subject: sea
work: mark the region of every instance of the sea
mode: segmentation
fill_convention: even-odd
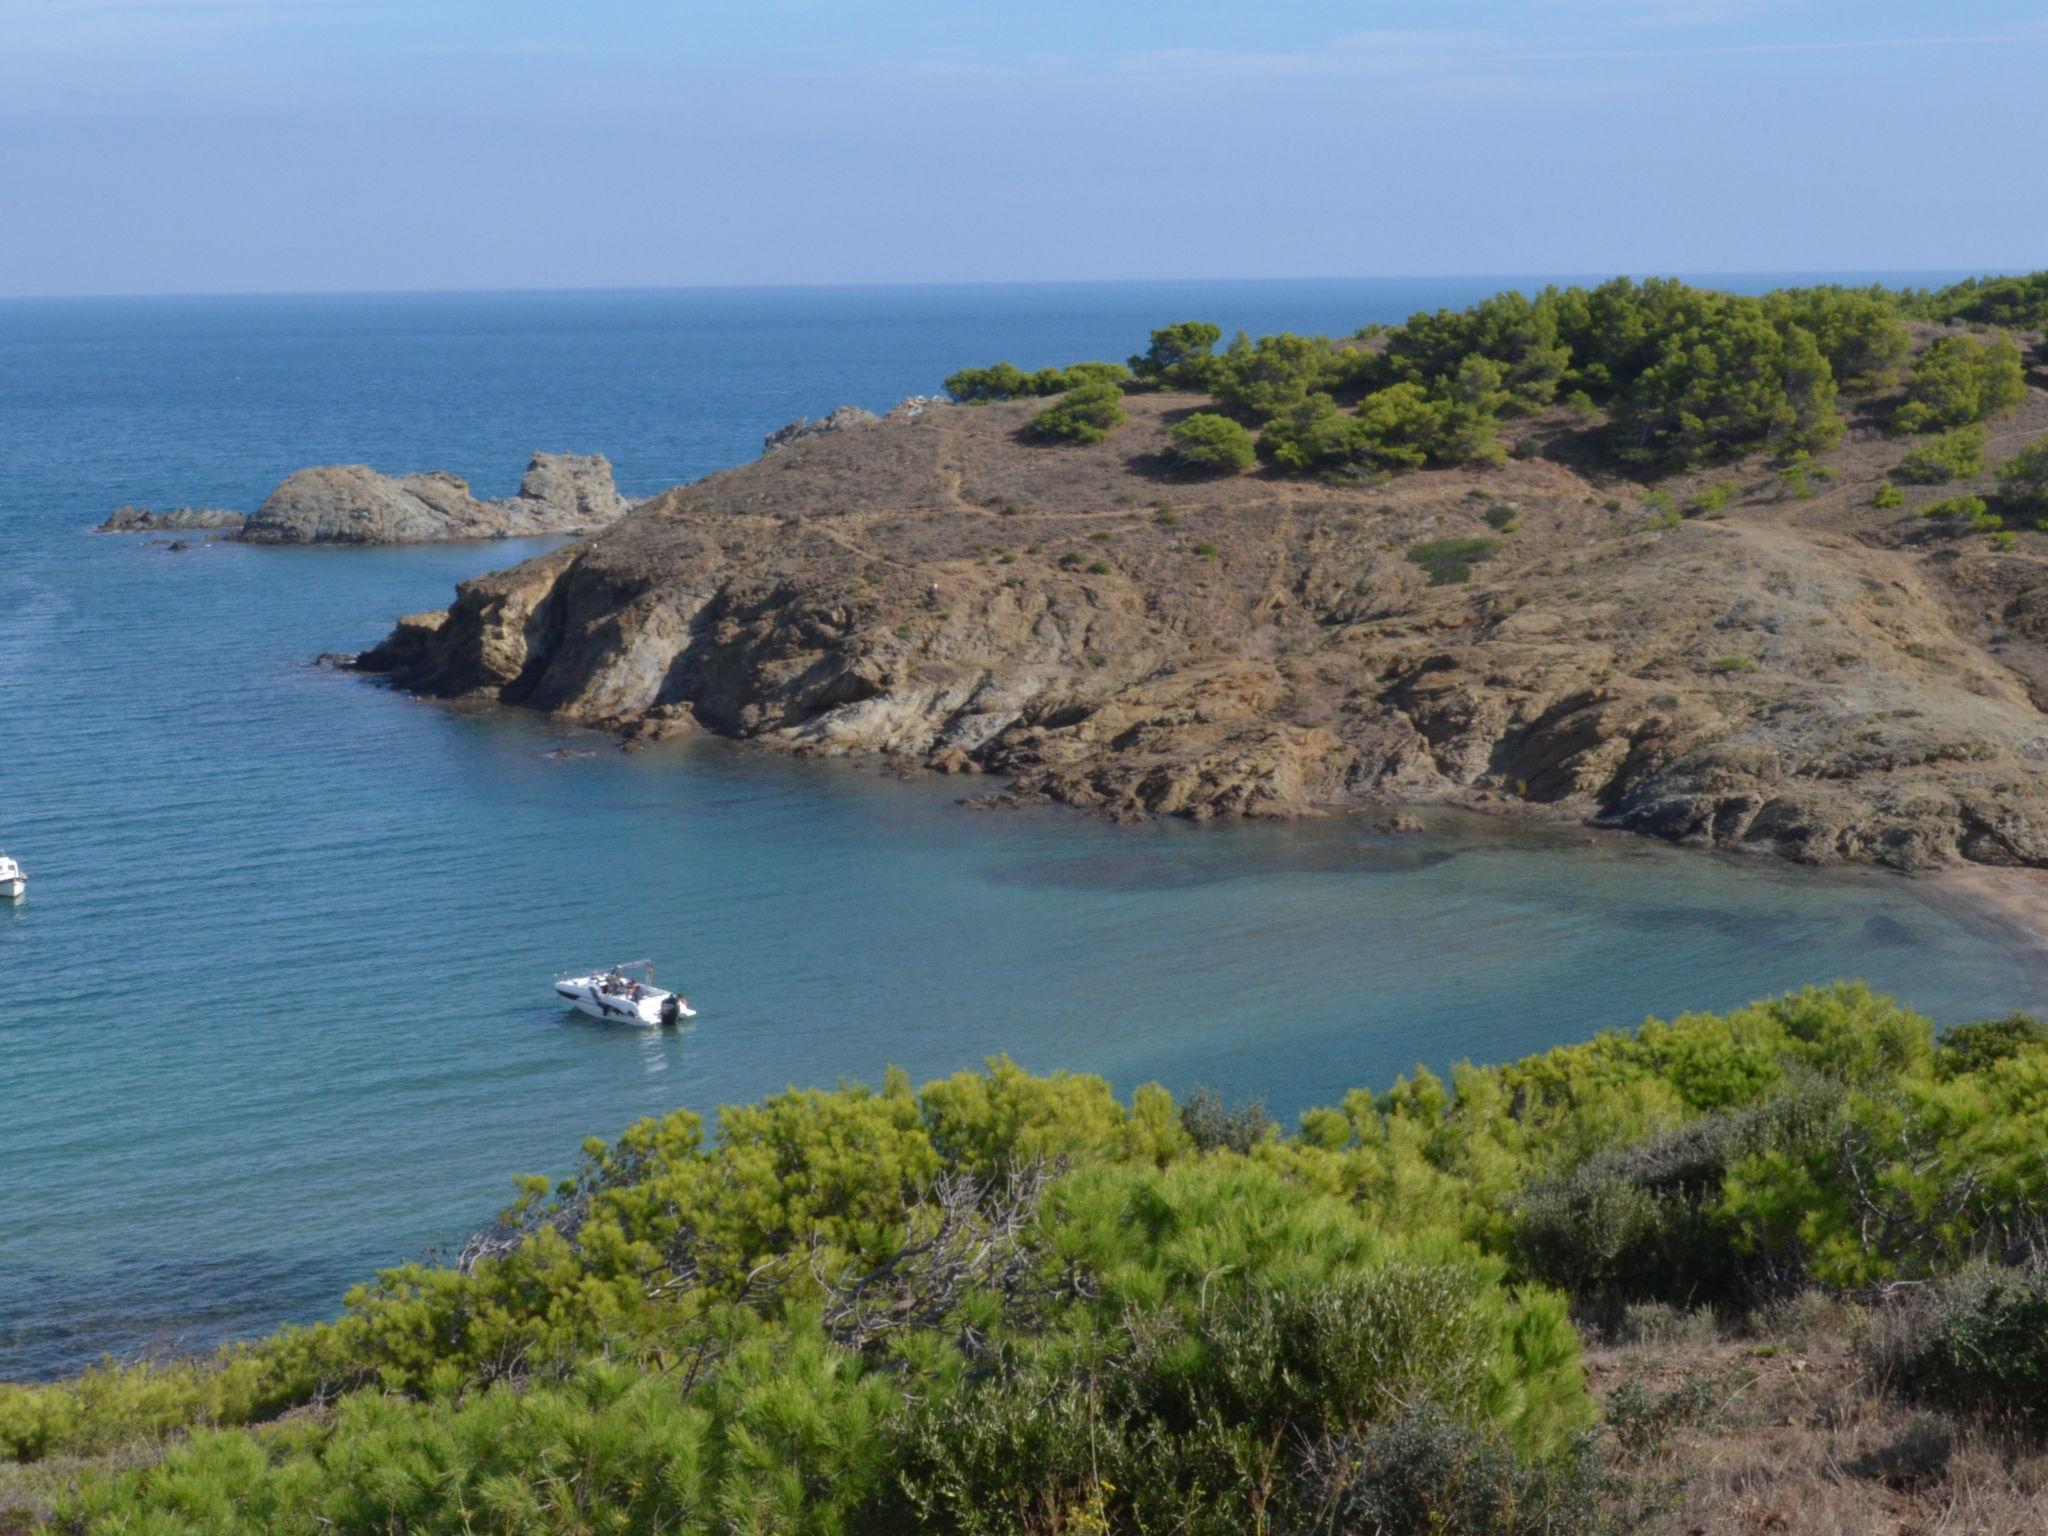
[[[33,1379],[333,1315],[350,1283],[465,1237],[510,1197],[515,1172],[570,1172],[582,1140],[649,1116],[880,1076],[893,1063],[923,1081],[1007,1054],[1023,1065],[1262,1100],[1282,1120],[1423,1064],[1502,1059],[1688,1009],[1720,1009],[1807,984],[1860,976],[1946,1023],[2043,1003],[2048,967],[2019,934],[1910,880],[1681,852],[1642,840],[1437,813],[1419,835],[1383,835],[1363,815],[1276,826],[1109,825],[1072,812],[963,810],[960,781],[893,777],[872,764],[800,762],[714,739],[633,752],[527,713],[428,704],[313,661],[374,643],[397,615],[447,603],[458,581],[548,548],[544,541],[394,549],[268,549],[91,532],[116,505],[252,507],[292,469],[330,461],[458,472],[484,494],[509,494],[532,450],[607,453],[625,492],[644,495],[756,456],[768,431],[849,402],[880,410],[966,364],[1125,357],[1168,321],[1336,333],[1485,295],[1507,279],[0,301],[0,845],[30,872],[28,899],[0,909],[0,1379]],[[646,958],[701,1011],[680,1033],[619,1030],[562,1010],[548,985],[556,972]]]

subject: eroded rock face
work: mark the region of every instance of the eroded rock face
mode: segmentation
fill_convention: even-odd
[[[494,698],[644,737],[700,726],[799,753],[877,753],[945,772],[1008,775],[1016,798],[1057,800],[1114,815],[1285,816],[1350,805],[1448,801],[1626,828],[1692,845],[1918,869],[1956,860],[2048,866],[2048,719],[2036,703],[2048,666],[2036,613],[2048,609],[2048,536],[2027,532],[2006,552],[1929,545],[1916,516],[1869,508],[1870,491],[1898,450],[1872,434],[1832,456],[1842,474],[1813,501],[1781,502],[1768,464],[1715,471],[1745,487],[1717,516],[1666,527],[1604,485],[1542,457],[1353,488],[1259,477],[1197,482],[1165,477],[1166,428],[1199,400],[1156,393],[1129,397],[1130,424],[1099,446],[1046,448],[1021,433],[1033,406],[936,407],[791,439],[758,462],[661,496],[593,538],[464,585],[444,619],[415,615],[359,664],[426,693]],[[1468,582],[1434,587],[1409,550],[1442,537],[1497,539]],[[1996,432],[2002,453],[2048,429],[2048,402],[2038,395]],[[1511,502],[1513,533],[1483,514]]]
[[[614,487],[610,463],[601,455],[534,454],[517,495],[490,502],[476,498],[465,481],[441,471],[390,477],[363,465],[324,466],[298,471],[274,490],[238,534],[244,542],[275,544],[392,544],[543,535],[584,531],[617,520],[630,506]]]

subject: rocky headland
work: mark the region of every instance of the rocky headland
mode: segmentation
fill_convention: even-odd
[[[1768,851],[1811,862],[2048,864],[2048,534],[2000,551],[1933,537],[1913,509],[1875,510],[1871,490],[1899,449],[1874,428],[1854,431],[1816,495],[1793,500],[1763,459],[1696,478],[1737,487],[1713,513],[1684,518],[1645,512],[1642,487],[1571,464],[1569,425],[1543,422],[1549,448],[1492,469],[1425,471],[1367,487],[1263,476],[1190,480],[1168,468],[1167,428],[1204,401],[1162,391],[1128,398],[1129,424],[1102,444],[1046,446],[1023,435],[1029,404],[954,406],[802,437],[748,465],[660,495],[597,536],[465,584],[451,610],[409,617],[358,665],[428,695],[495,699],[644,737],[698,726],[800,753],[876,753],[943,772],[1005,775],[1009,794],[1128,814],[1285,816],[1363,804],[1456,802],[1628,828],[1699,846]],[[1467,580],[1438,584],[1410,551],[1446,537],[1484,537],[1495,545]],[[2048,430],[2048,400],[2037,390],[1993,435],[2010,449]]]
[[[584,532],[610,524],[626,514],[631,504],[615,490],[610,463],[604,456],[534,453],[517,494],[507,498],[479,500],[464,480],[440,471],[391,477],[363,465],[322,466],[298,471],[277,487],[253,515],[213,509],[178,509],[160,513],[124,506],[101,525],[101,532],[220,531],[241,542],[264,544],[393,544],[519,537]]]

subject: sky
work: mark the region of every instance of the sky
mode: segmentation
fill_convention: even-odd
[[[0,0],[0,295],[520,288],[1173,278],[2033,269],[2048,265],[2048,3],[2038,0],[742,0]]]

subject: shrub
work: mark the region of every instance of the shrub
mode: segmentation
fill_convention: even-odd
[[[1497,504],[1487,508],[1483,515],[1485,520],[1489,526],[1502,533],[1512,532],[1515,528],[1517,515],[1514,508],[1503,504]]]
[[[1176,463],[1185,468],[1227,474],[1243,473],[1256,462],[1255,440],[1250,432],[1236,421],[1216,413],[1196,413],[1175,424],[1168,433]]]
[[[1900,321],[1897,300],[1880,288],[1851,289],[1839,286],[1786,289],[1767,295],[1762,302],[1781,331],[1795,326],[1813,338],[1841,388],[1858,394],[1890,389],[1911,347],[1910,336]]]
[[[1233,1108],[1228,1107],[1222,1097],[1211,1090],[1199,1087],[1180,1105],[1180,1120],[1183,1131],[1197,1151],[1227,1150],[1248,1154],[1266,1140],[1277,1128],[1262,1100],[1253,1100]]]
[[[2008,337],[1998,336],[1986,343],[1971,335],[1942,336],[1928,346],[1915,361],[1907,390],[1907,400],[1892,417],[1895,429],[1912,433],[1945,430],[1996,418],[2016,407],[2025,397],[2025,376],[2019,349]]]
[[[1981,532],[1993,532],[2002,527],[2002,519],[1988,510],[1987,504],[1981,497],[1966,495],[1936,501],[1923,508],[1921,515],[1925,518],[1950,521],[1959,525],[1960,531]]]
[[[2032,519],[2037,525],[2048,524],[2048,438],[2042,438],[1999,465],[1997,472],[2001,485],[2001,502],[2013,515]]]
[[[1408,549],[1406,558],[1424,569],[1431,587],[1469,582],[1474,565],[1493,558],[1499,547],[1498,540],[1482,537],[1440,539],[1416,544]]]
[[[1895,478],[1911,483],[1934,484],[1972,477],[1983,471],[1989,430],[1981,423],[1972,423],[1937,435],[1917,445],[1904,456],[1894,472]]]
[[[1212,542],[1204,541],[1195,544],[1192,548],[1192,553],[1198,558],[1206,560],[1213,560],[1217,558],[1219,553],[1218,546]]]
[[[1989,1069],[1992,1065],[2027,1053],[2048,1051],[2048,1024],[2030,1015],[2018,1011],[2002,1017],[1956,1025],[1945,1031],[1937,1045],[1934,1062],[1937,1075],[1946,1080]]]
[[[1182,322],[1152,331],[1147,352],[1129,359],[1129,371],[1140,380],[1176,389],[1207,389],[1214,381],[1217,362],[1213,351],[1222,334],[1221,327],[1205,322]]]
[[[1263,421],[1299,408],[1313,395],[1323,391],[1334,382],[1333,354],[1328,338],[1282,333],[1258,337],[1256,343],[1241,331],[1217,361],[1209,387],[1220,403],[1230,410]]]
[[[1720,481],[1701,489],[1693,499],[1693,510],[1698,513],[1706,513],[1720,510],[1728,504],[1740,488],[1733,481]]]
[[[1083,444],[1100,442],[1128,419],[1121,402],[1121,391],[1112,384],[1089,383],[1070,390],[1055,403],[1033,417],[1028,428],[1035,435]]]
[[[1880,1316],[1868,1350],[1893,1387],[1912,1397],[1978,1415],[2048,1424],[2048,1265],[2038,1260],[2013,1269],[1983,1263],[1972,1265],[1936,1286],[1931,1293]]]
[[[1904,494],[1888,479],[1880,482],[1873,495],[1872,504],[1876,508],[1890,510],[1902,506],[1905,499]]]
[[[1363,443],[1357,419],[1342,411],[1331,396],[1318,393],[1293,410],[1266,424],[1254,446],[1259,457],[1281,469],[1302,473],[1353,462],[1362,456]]]
[[[1573,1536],[1603,1529],[1606,1479],[1587,1441],[1548,1458],[1522,1456],[1496,1433],[1475,1427],[1424,1399],[1361,1436],[1329,1437],[1306,1448],[1295,1499],[1324,1518],[1314,1529],[1391,1536]]]
[[[2026,276],[1972,278],[1933,292],[1909,292],[1901,296],[1903,310],[1917,317],[1941,321],[1957,320],[2003,328],[2036,331],[2048,329],[2048,272],[2038,272]]]
[[[1080,362],[1064,368],[1050,367],[1028,374],[1006,361],[984,368],[965,369],[948,376],[943,383],[946,392],[965,404],[1016,398],[1054,395],[1087,384],[1119,386],[1132,376],[1122,365],[1104,362]]]

